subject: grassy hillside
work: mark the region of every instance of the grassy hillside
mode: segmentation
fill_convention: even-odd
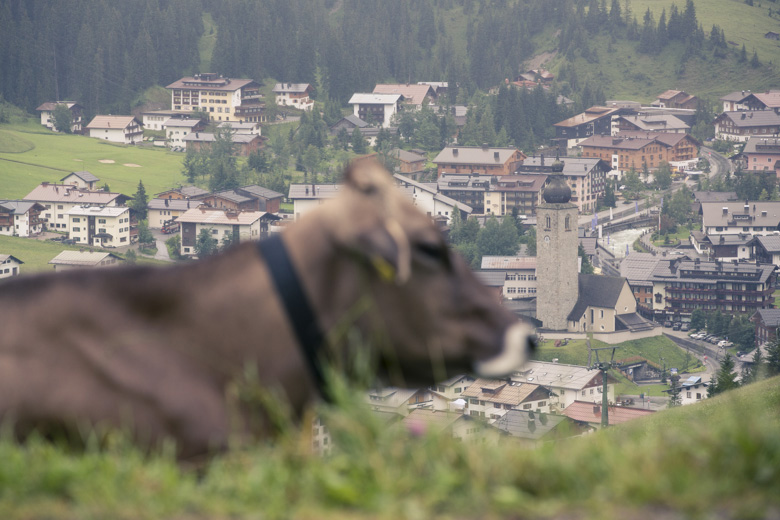
[[[168,152],[164,149],[141,148],[114,144],[82,136],[57,134],[46,130],[35,121],[24,124],[0,125],[0,198],[22,198],[42,181],[57,182],[71,171],[86,170],[100,177],[100,184],[108,183],[112,191],[132,195],[136,190],[139,180],[143,180],[147,193],[152,194],[160,192],[186,180],[181,173],[182,154]]]
[[[111,438],[106,449],[89,448],[85,453],[73,453],[35,439],[20,447],[6,439],[0,442],[0,515],[4,519],[51,518],[114,519],[199,518],[413,519],[434,518],[463,519],[532,518],[608,519],[703,518],[764,518],[780,513],[780,436],[780,379],[776,378],[699,404],[667,411],[579,439],[527,449],[508,441],[497,446],[456,442],[446,435],[430,433],[412,437],[388,428],[348,397],[339,407],[322,410],[338,448],[328,459],[309,453],[307,432],[289,431],[277,442],[219,456],[198,473],[181,468],[167,455],[144,456],[117,437]]]

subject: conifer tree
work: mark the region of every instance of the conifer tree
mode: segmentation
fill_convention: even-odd
[[[136,212],[137,218],[139,221],[147,219],[148,208],[147,210],[148,198],[143,183],[140,179],[137,190],[133,197],[130,207]]]

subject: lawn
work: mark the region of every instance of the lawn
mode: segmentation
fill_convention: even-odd
[[[107,182],[112,191],[132,195],[136,190],[139,180],[143,181],[148,194],[158,193],[185,181],[181,173],[183,154],[170,152],[159,148],[136,147],[113,144],[83,136],[57,134],[46,130],[34,120],[24,124],[0,125],[0,150],[19,150],[15,152],[0,151],[0,198],[17,199],[23,197],[42,181],[57,182],[71,171],[87,170],[100,178],[100,185]],[[35,147],[28,150],[25,143],[31,143]]]
[[[652,240],[653,245],[660,247],[668,245],[672,246],[676,244],[679,239],[682,245],[689,243],[689,237],[691,232],[691,228],[687,226],[677,226],[677,232],[659,236],[659,238]],[[667,244],[665,239],[668,235],[669,243]]]

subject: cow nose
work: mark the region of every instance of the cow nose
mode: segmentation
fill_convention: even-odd
[[[477,375],[488,378],[499,378],[508,376],[527,362],[534,347],[533,332],[530,326],[524,323],[516,323],[506,330],[503,340],[502,351],[495,357],[485,360],[476,362],[474,368]]]

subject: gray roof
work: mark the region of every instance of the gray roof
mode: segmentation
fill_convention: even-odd
[[[337,196],[342,185],[338,184],[315,185],[311,184],[291,184],[289,188],[288,197],[290,199],[327,199],[334,198]]]
[[[118,261],[124,261],[122,258],[112,253],[106,252],[78,251],[63,251],[54,258],[48,264],[61,265],[90,266],[98,265],[102,261],[110,257],[112,257]]]
[[[370,125],[355,114],[351,114],[344,117],[338,122],[346,121],[358,128],[364,128]]]
[[[12,260],[20,264],[21,264],[25,263],[13,255],[7,254],[0,254],[0,263],[7,262],[5,261]]]
[[[28,212],[32,208],[39,203],[33,201],[15,200],[0,200],[0,207],[4,208],[10,213],[16,215],[22,215]]]
[[[311,85],[307,83],[276,83],[272,90],[275,93],[302,93],[311,88]]]
[[[579,296],[577,302],[571,312],[569,313],[568,320],[573,321],[579,320],[585,312],[588,307],[614,308],[616,304],[626,280],[626,278],[596,275],[579,274],[578,279]]]
[[[563,422],[573,423],[571,419],[563,415],[544,414],[539,412],[532,412],[517,410],[510,410],[495,422],[494,426],[509,433],[514,437],[532,440],[537,440],[543,438]],[[531,414],[535,418],[531,421]],[[572,431],[572,436],[576,433]]]
[[[197,126],[202,124],[201,119],[179,118],[170,118],[163,122],[162,126],[167,127],[174,127],[193,128]]]
[[[237,204],[248,202],[254,199],[235,192],[234,190],[224,190],[226,191],[215,192],[210,196],[221,198]]]
[[[604,163],[605,171],[610,169],[608,164],[598,158],[576,157],[561,157],[560,160],[564,165],[563,174],[567,176],[585,176],[600,165],[600,163]],[[525,158],[522,164],[517,169],[517,173],[537,173],[533,170],[543,167],[541,156],[533,156]],[[555,160],[553,157],[544,157],[544,168],[551,168]]]
[[[747,142],[742,152],[744,154],[754,153],[763,154],[780,154],[780,139],[767,137],[751,136]]]
[[[687,259],[677,259],[675,260],[660,260],[653,271],[652,280],[657,281],[678,280],[707,284],[716,284],[725,274],[730,281],[761,283],[765,283],[774,271],[774,265],[759,265],[743,262],[698,261]]]
[[[183,141],[204,142],[214,142],[216,138],[214,133],[200,132],[196,133],[190,133],[182,138]],[[235,144],[245,144],[250,143],[256,139],[262,139],[261,136],[254,134],[239,134],[235,133],[231,135],[231,141]]]
[[[765,236],[758,236],[753,239],[754,241],[759,243],[761,247],[769,253],[780,253],[780,236],[776,235],[769,235]]]
[[[620,118],[632,124],[641,130],[653,131],[687,130],[691,127],[675,116],[670,114],[642,114],[644,115],[622,116]]]
[[[441,163],[448,164],[503,164],[510,160],[518,151],[516,148],[489,148],[462,146],[450,146],[444,148],[436,157],[433,162],[437,164]],[[494,155],[498,153],[498,158]]]
[[[267,199],[271,199],[283,197],[285,196],[283,194],[267,188],[257,185],[249,185],[238,188],[241,190],[249,193],[255,196]]]
[[[147,207],[151,210],[174,210],[176,211],[185,210],[197,207],[204,202],[200,201],[179,199],[168,199],[154,198],[149,201]]]
[[[702,202],[702,223],[705,228],[713,226],[719,227],[734,226],[745,227],[752,226],[777,228],[780,218],[780,201],[747,201],[747,210],[744,201],[727,201],[723,202]]]
[[[351,104],[371,104],[392,105],[397,103],[403,96],[399,94],[389,94],[367,93],[355,93],[350,99],[348,103]]]
[[[741,90],[743,91],[735,91],[718,99],[722,101],[727,101],[740,102],[742,101],[751,95],[750,91]]]
[[[470,214],[473,212],[473,208],[462,202],[457,201],[438,192],[437,189],[437,185],[432,183],[420,183],[402,175],[398,174],[394,174],[393,176],[397,182],[404,186],[408,187],[410,186],[427,192],[433,194],[434,199],[453,207],[457,206],[459,210]]]
[[[776,327],[780,326],[780,309],[758,309],[756,312],[759,316],[764,325],[770,327]]]
[[[597,244],[598,240],[597,237],[582,237],[578,240],[583,247],[586,255],[591,256],[595,255],[597,251]]]
[[[489,287],[503,287],[506,279],[506,271],[487,270],[487,271],[482,270],[478,270],[473,272],[482,284]]]
[[[401,149],[396,148],[391,151],[391,155],[397,158],[402,161],[407,162],[414,162],[423,161],[427,160],[427,157],[419,154]]]
[[[74,175],[86,182],[95,182],[99,181],[99,178],[93,174],[87,171],[76,171],[72,172],[61,179],[60,181],[63,181],[70,176]]]
[[[736,192],[728,192],[706,191],[695,191],[693,194],[696,201],[701,203],[708,202],[721,202],[734,201],[738,200]]]
[[[771,126],[776,125],[780,125],[780,116],[772,110],[756,110],[754,111],[739,111],[725,112],[716,118],[715,122],[721,120],[728,119],[737,127]]]

